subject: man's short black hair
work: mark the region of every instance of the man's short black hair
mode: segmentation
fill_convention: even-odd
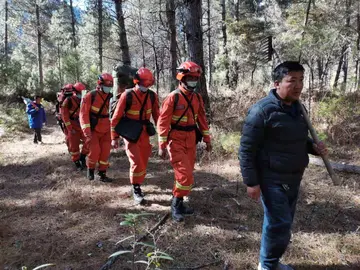
[[[277,66],[273,71],[272,75],[274,83],[276,81],[280,81],[290,72],[296,71],[300,71],[304,72],[305,70],[304,68],[299,62],[295,61],[285,61]]]
[[[35,98],[35,100],[39,98],[41,99],[42,97],[40,95],[36,95]]]

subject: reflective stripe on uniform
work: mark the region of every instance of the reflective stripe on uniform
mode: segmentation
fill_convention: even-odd
[[[70,153],[72,156],[80,154],[80,152],[70,152]]]
[[[203,130],[202,132],[204,136],[206,136],[210,135],[210,134],[209,130]]]
[[[185,190],[189,191],[191,190],[193,185],[188,186],[184,186],[179,183],[180,182],[175,181],[175,184],[176,188],[180,189],[181,190]]]
[[[158,136],[159,142],[163,143],[161,142],[167,142],[168,137],[166,136],[159,136],[159,138]]]
[[[111,127],[111,130],[114,131],[115,131],[115,127]]]
[[[97,112],[99,112],[100,108],[94,107],[96,106],[91,106],[91,109]]]
[[[99,161],[99,164],[104,165],[109,165],[109,162],[103,161]]]
[[[130,175],[134,177],[138,177],[142,176],[146,174],[146,170],[143,171],[138,173],[132,172],[130,172]]]
[[[140,111],[132,110],[128,110],[127,113],[133,115],[139,115],[140,113]]]
[[[188,120],[187,116],[183,116],[180,121],[181,122],[187,122]],[[172,120],[177,121],[179,120],[180,116],[173,115],[172,118]]]
[[[68,126],[72,124],[69,122],[65,122],[65,126]]]
[[[148,114],[152,113],[152,109],[148,109],[146,112],[146,114]]]
[[[92,126],[89,124],[85,124],[81,126],[83,130],[84,129],[89,128]]]

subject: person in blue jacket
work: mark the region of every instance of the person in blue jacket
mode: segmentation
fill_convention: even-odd
[[[44,123],[46,123],[46,117],[44,108],[42,104],[41,103],[41,96],[36,96],[35,101],[27,103],[27,111],[28,117],[29,127],[34,130],[34,142],[36,145],[39,141],[39,143],[42,144],[42,140],[41,131],[42,128]]]
[[[279,262],[290,241],[292,225],[302,177],[309,160],[308,154],[325,155],[328,151],[323,143],[315,144],[308,136],[308,127],[303,115],[298,101],[303,88],[304,68],[299,62],[287,61],[277,66],[273,72],[274,89],[271,90],[268,96],[262,99],[252,106],[249,111],[243,127],[239,153],[241,171],[248,195],[257,202],[261,199],[264,211],[264,217],[261,242],[259,270],[290,270],[294,268]]]

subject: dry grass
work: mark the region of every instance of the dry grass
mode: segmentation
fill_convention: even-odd
[[[43,146],[31,144],[31,137],[10,142],[6,141],[1,142],[0,177],[0,269],[19,269],[24,265],[31,267],[52,261],[58,265],[52,269],[99,269],[114,250],[117,241],[129,235],[129,229],[119,226],[122,217],[116,214],[145,211],[157,214],[144,223],[144,227],[152,227],[165,212],[169,211],[173,177],[170,165],[153,158],[150,162],[148,170],[150,174],[146,181],[145,191],[150,202],[148,206],[135,206],[129,194],[131,190],[128,181],[128,162],[123,152],[114,153],[111,158],[112,166],[108,173],[117,180],[111,184],[104,184],[97,181],[90,182],[85,179],[85,175],[74,171],[65,147],[62,136],[55,126],[50,126],[45,133]],[[230,269],[255,269],[257,265],[262,217],[262,211],[260,205],[253,202],[245,196],[245,187],[240,183],[238,195],[236,189],[239,176],[238,162],[234,160],[220,161],[205,157],[195,171],[196,186],[189,201],[196,209],[196,215],[187,218],[185,223],[178,224],[168,220],[156,234],[158,247],[176,259],[173,263],[164,265],[162,269],[187,269],[213,263],[201,269],[224,269],[225,264]],[[360,269],[360,215],[359,176],[344,174],[340,176],[346,180],[344,186],[339,188],[333,187],[323,168],[311,167],[307,170],[303,183],[293,234],[292,243],[284,259],[299,269],[314,270],[337,269]],[[125,257],[116,262],[112,269],[129,269]],[[96,245],[102,242],[102,248]]]

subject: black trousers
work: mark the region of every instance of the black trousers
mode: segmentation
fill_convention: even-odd
[[[41,132],[41,128],[35,128],[34,131],[34,143],[40,142],[42,141]]]

